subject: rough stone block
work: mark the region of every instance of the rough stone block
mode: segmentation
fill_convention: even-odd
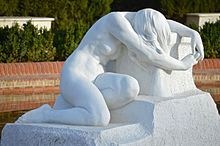
[[[176,97],[168,98],[164,98],[145,96],[140,96],[133,102],[118,110],[111,111],[111,124],[106,127],[74,126],[66,125],[44,124],[8,124],[3,128],[1,144],[3,146],[13,145],[20,146],[29,145],[66,146],[72,145],[77,146],[87,145],[94,146],[113,145],[158,146],[175,146],[179,145],[188,146],[193,146],[197,145],[202,146],[215,146],[220,145],[220,139],[219,135],[220,131],[220,117],[218,114],[215,103],[209,93],[199,91],[198,89],[190,92],[179,95]]]

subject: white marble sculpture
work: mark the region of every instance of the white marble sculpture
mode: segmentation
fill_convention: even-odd
[[[204,55],[202,42],[199,34],[195,31],[183,25],[171,20],[166,20],[162,14],[152,9],[144,9],[137,12],[114,12],[107,15],[98,20],[85,35],[78,48],[73,52],[64,64],[61,75],[60,94],[55,102],[54,108],[46,105],[32,111],[28,112],[18,119],[16,123],[9,123],[4,126],[1,138],[1,146],[47,145],[58,146],[68,146],[72,145],[77,146],[175,146],[179,145],[188,146],[215,146],[220,145],[220,118],[215,103],[209,93],[197,89],[194,83],[192,75],[192,66],[203,59]]]
[[[109,62],[115,60],[119,60],[122,53],[122,48],[127,50],[129,57],[137,67],[150,70],[152,73],[150,77],[153,82],[147,86],[152,87],[147,91],[154,93],[148,95],[159,96],[165,98],[171,95],[167,87],[161,87],[162,83],[157,71],[163,71],[168,77],[173,70],[188,70],[195,64],[204,57],[203,47],[200,35],[195,31],[181,24],[171,20],[167,20],[162,14],[157,11],[150,9],[144,9],[137,12],[113,12],[108,14],[97,21],[88,31],[75,51],[68,57],[63,66],[61,74],[60,87],[60,96],[58,96],[53,108],[48,105],[44,105],[37,109],[28,112],[18,119],[16,123],[57,123],[75,125],[83,125],[104,126],[108,125],[111,118],[110,111],[115,109],[119,109],[131,102],[138,96],[140,89],[138,81],[134,77],[111,70],[106,73],[106,67]],[[175,32],[181,37],[191,37],[192,54],[188,54],[180,60],[176,58],[172,57],[170,45],[171,39],[171,32]],[[131,71],[133,66],[129,66]],[[130,64],[124,64],[126,67]],[[146,95],[149,93],[143,93]]]

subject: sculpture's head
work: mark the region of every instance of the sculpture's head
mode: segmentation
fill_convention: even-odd
[[[171,31],[168,23],[165,17],[159,12],[155,10],[151,9],[144,9],[137,12],[136,13],[135,18],[134,16],[133,26],[135,30],[144,41],[145,42],[152,45],[154,47],[167,53],[169,53],[170,50],[168,46],[169,46],[171,39]]]

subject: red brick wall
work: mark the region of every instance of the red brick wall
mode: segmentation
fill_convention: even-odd
[[[0,63],[0,111],[9,111],[35,108],[44,103],[48,103],[53,104],[56,97],[59,93],[59,85],[60,73],[63,63],[64,62],[40,62],[36,63],[7,63],[9,64]],[[206,59],[194,66],[193,72],[195,81],[198,87],[203,90],[211,92],[213,96],[216,101],[220,101],[220,59]]]
[[[25,110],[35,108],[45,103],[48,103],[52,105],[56,97],[59,93],[59,85],[60,73],[63,63],[64,62],[39,62],[37,63],[13,63],[3,64],[5,63],[0,64],[0,112],[14,111],[19,110]]]
[[[215,101],[219,102],[220,100],[220,59],[205,59],[204,61],[200,62],[196,65],[194,66],[193,71],[194,79],[197,86],[199,88],[202,90],[206,91],[211,93]]]
[[[220,68],[220,59],[204,59],[204,60],[200,62],[196,65],[195,65],[193,69],[196,70],[206,70],[215,69],[219,70]]]
[[[17,75],[20,76],[27,75],[31,75],[36,74],[34,75],[51,74],[59,74],[62,66],[63,64],[63,62],[38,62],[34,63],[32,62],[28,63],[28,62],[26,63],[0,63],[0,76],[13,76]]]
[[[28,94],[34,92],[43,92],[43,93],[47,92],[51,92],[54,88],[50,88],[52,87],[56,87],[59,85],[59,81],[60,73],[63,63],[64,62],[39,62],[37,63],[7,63],[9,64],[0,63],[0,95],[11,94],[23,94],[27,93]]]

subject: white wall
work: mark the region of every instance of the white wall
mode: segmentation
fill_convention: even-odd
[[[10,26],[8,27],[10,27],[16,24],[17,22],[22,28],[23,24],[24,24],[28,22],[28,21],[32,21],[30,22],[35,26],[39,28],[46,28],[47,30],[51,29],[51,22],[54,21],[54,18],[40,17],[13,17],[3,16],[1,17],[0,18],[0,27]]]

